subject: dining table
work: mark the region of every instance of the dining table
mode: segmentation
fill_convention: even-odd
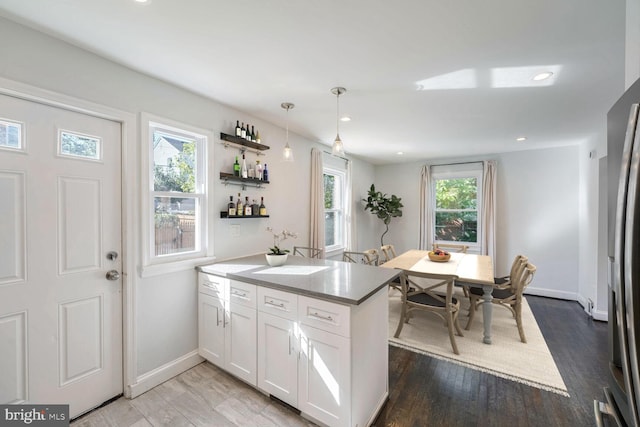
[[[491,256],[451,252],[449,261],[432,261],[428,255],[429,250],[421,250],[411,249],[380,265],[382,267],[438,275],[450,275],[457,276],[457,281],[464,282],[464,286],[483,288],[483,342],[491,345],[491,327],[493,307],[492,300],[492,292],[495,286],[493,265]]]

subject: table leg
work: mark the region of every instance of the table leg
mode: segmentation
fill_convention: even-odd
[[[484,303],[482,304],[483,308],[483,323],[484,331],[483,342],[486,344],[491,344],[491,333],[492,311],[492,296],[493,286],[489,285],[483,286],[483,297]]]

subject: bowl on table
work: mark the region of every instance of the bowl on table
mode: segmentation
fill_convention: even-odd
[[[431,261],[438,262],[448,262],[451,256],[449,252],[441,250],[437,250],[435,251],[430,251],[428,252],[428,256]]]

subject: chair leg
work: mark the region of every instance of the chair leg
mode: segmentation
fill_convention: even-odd
[[[406,303],[403,302],[403,304],[399,321],[396,331],[394,335],[395,338],[398,338],[405,322],[406,314]]]
[[[515,308],[516,316],[516,321],[520,338],[522,343],[527,343],[523,328],[522,320],[521,305],[517,304]]]
[[[465,330],[469,330],[475,316],[476,308],[476,299],[474,298],[470,298],[469,317],[467,323],[465,327]]]
[[[460,354],[455,340],[454,331],[454,326],[453,315],[449,314],[447,318],[447,324],[450,340],[453,350],[453,351],[456,355]]]
[[[459,311],[457,311],[454,315],[454,324],[457,334],[462,337],[464,336],[460,327],[459,322],[458,315],[459,317]]]

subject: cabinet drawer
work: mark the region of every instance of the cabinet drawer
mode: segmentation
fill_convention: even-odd
[[[234,280],[230,280],[229,297],[229,302],[256,309],[256,302],[257,292],[256,285],[246,283]]]
[[[322,300],[302,296],[298,296],[298,302],[299,318],[302,323],[319,329],[346,337],[350,337],[350,308],[347,306]]]
[[[220,299],[227,299],[226,289],[228,288],[229,280],[228,279],[213,275],[204,273],[199,273],[199,292],[216,297]]]
[[[258,310],[264,312],[272,314],[286,319],[293,320],[297,320],[298,306],[297,295],[279,290],[262,287],[258,287]]]

